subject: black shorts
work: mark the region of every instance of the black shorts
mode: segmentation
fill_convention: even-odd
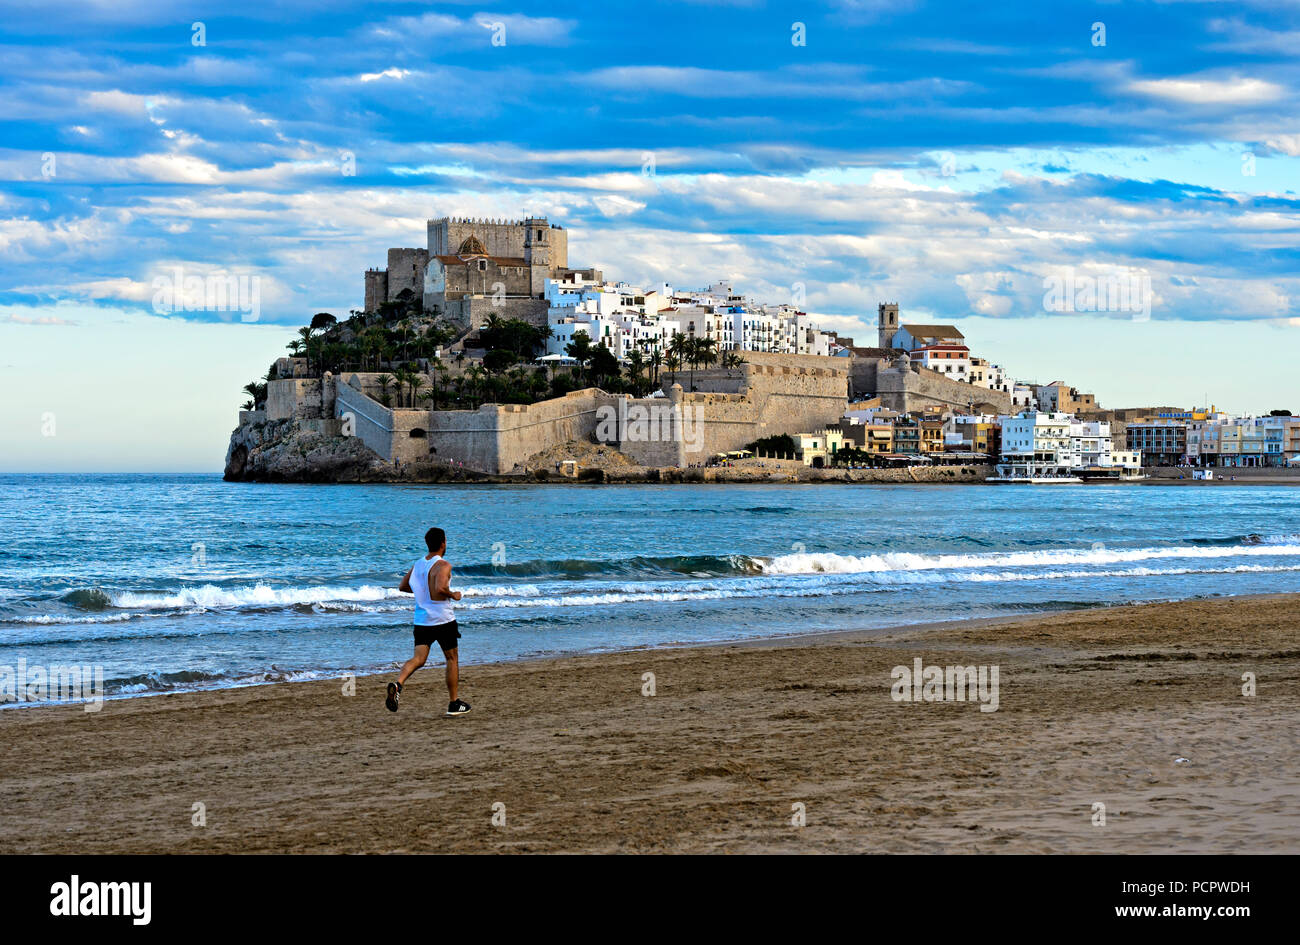
[[[438,625],[428,626],[414,625],[414,642],[416,646],[431,646],[435,640],[444,652],[457,648],[460,635],[456,620]]]

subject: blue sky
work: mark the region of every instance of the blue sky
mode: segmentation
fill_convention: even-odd
[[[957,3],[914,2],[438,4],[73,2],[0,3],[0,394],[0,470],[218,470],[245,382],[260,374],[313,311],[347,312],[361,303],[362,269],[383,263],[388,246],[422,246],[429,216],[545,214],[570,230],[570,260],[627,280],[699,286],[724,277],[762,300],[787,301],[797,283],[826,325],[869,340],[877,301],[899,301],[906,320],[957,322],[976,350],[1028,381],[1068,380],[1113,406],[1211,401],[1235,411],[1300,410],[1294,366],[1300,332],[1300,6],[1293,2]],[[153,315],[154,279],[177,268],[257,276],[261,302],[256,323],[215,311]],[[1141,275],[1152,286],[1150,321],[1125,313],[1045,312],[1044,279],[1059,273]]]

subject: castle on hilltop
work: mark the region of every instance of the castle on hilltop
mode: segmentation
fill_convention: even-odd
[[[373,268],[365,272],[364,312],[376,312],[382,304],[403,298],[423,299],[424,307],[465,328],[480,323],[490,314],[519,318],[541,327],[547,324],[546,280],[578,278],[596,282],[604,278],[598,270],[568,268],[567,231],[544,218],[535,216],[513,221],[447,217],[427,221],[427,248],[389,248],[386,269]]]

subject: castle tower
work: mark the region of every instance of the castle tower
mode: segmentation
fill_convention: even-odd
[[[893,339],[899,328],[899,307],[897,303],[880,303],[878,307],[878,348],[893,348]]]

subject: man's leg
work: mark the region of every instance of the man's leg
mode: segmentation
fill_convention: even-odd
[[[455,702],[458,698],[458,648],[444,650],[446,665],[445,679],[449,694],[449,702]]]
[[[430,647],[426,645],[416,645],[414,651],[414,656],[405,663],[397,679],[398,685],[403,685],[408,678],[417,670],[425,664],[429,655]]]

